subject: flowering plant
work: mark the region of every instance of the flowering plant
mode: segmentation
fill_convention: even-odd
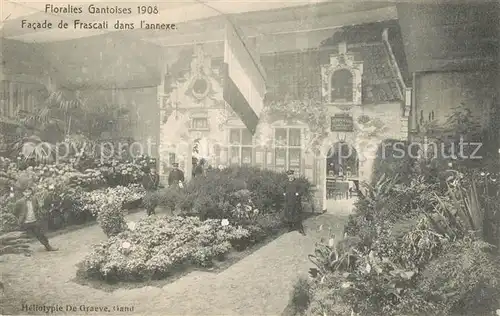
[[[175,217],[167,217],[145,218],[136,223],[133,229],[128,229],[94,248],[93,252],[84,259],[82,267],[87,277],[111,280],[122,280],[134,281],[165,277],[180,268],[192,265],[204,267],[212,265],[213,259],[222,259],[232,248],[232,243],[239,239],[248,237],[249,233],[246,229],[234,226],[227,220],[210,220],[202,221],[195,217]]]
[[[120,209],[124,203],[140,199],[144,196],[144,189],[138,185],[131,185],[126,187],[120,186],[95,190],[88,192],[83,191],[76,197],[83,210],[89,211],[94,215],[98,215],[100,211],[108,207],[118,208]]]

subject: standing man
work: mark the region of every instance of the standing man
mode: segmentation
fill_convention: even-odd
[[[289,231],[293,231],[296,230],[303,235],[305,235],[304,228],[302,222],[302,201],[301,201],[303,192],[300,189],[299,185],[295,179],[294,172],[293,170],[288,170],[286,173],[288,177],[288,181],[285,190],[283,194],[285,197],[285,220],[288,225]]]
[[[168,179],[168,185],[170,186],[174,185],[175,186],[181,187],[181,185],[185,180],[184,176],[184,172],[179,169],[179,164],[177,163],[173,163],[173,168],[169,174]]]
[[[199,160],[199,162],[193,170],[193,177],[195,177],[202,176],[204,173],[204,165],[205,161],[203,158]]]
[[[149,216],[155,214],[155,209],[157,205],[157,202],[154,196],[154,192],[158,189],[160,180],[159,174],[156,171],[156,166],[151,166],[148,173],[146,173],[143,177],[142,183],[144,188],[147,192],[146,205],[147,215]]]
[[[196,176],[195,171],[198,164],[198,158],[194,157],[192,157],[192,164],[191,175],[193,179]]]
[[[33,196],[33,190],[30,186],[25,186],[23,193],[23,197],[16,203],[15,208],[15,212],[21,227],[24,230],[30,235],[35,236],[41,243],[47,251],[57,251],[58,249],[51,246],[48,239],[43,232],[43,230],[38,217],[40,208],[38,201]],[[24,188],[19,188],[22,190]]]

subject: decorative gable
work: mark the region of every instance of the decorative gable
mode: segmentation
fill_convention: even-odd
[[[362,101],[362,86],[363,62],[356,61],[355,56],[352,54],[347,53],[347,47],[345,42],[341,42],[339,45],[339,53],[330,55],[330,63],[321,66],[322,88],[322,97],[325,103],[328,103],[334,105],[361,105]]]

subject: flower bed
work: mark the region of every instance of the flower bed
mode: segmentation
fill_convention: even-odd
[[[190,266],[199,267],[207,267],[212,266],[215,260],[222,260],[232,250],[234,245],[244,239],[248,240],[252,233],[251,230],[231,224],[228,220],[210,220],[202,221],[195,217],[175,217],[159,217],[142,219],[138,222],[131,225],[123,232],[94,247],[93,251],[84,260],[81,265],[80,272],[87,278],[103,280],[108,282],[125,281],[141,281],[164,278]]]
[[[144,195],[144,189],[139,185],[131,185],[127,187],[120,186],[90,191],[81,191],[75,198],[79,205],[81,210],[88,211],[94,216],[97,216],[100,211],[104,209],[110,202],[117,204],[121,208],[123,204],[141,199]]]
[[[372,186],[366,185],[365,196],[358,201],[355,212],[345,228],[348,237],[338,240],[332,237],[329,241],[319,243],[310,258],[315,267],[310,270],[311,279],[300,283],[301,289],[295,290],[294,297],[300,293],[306,296],[304,306],[294,308],[304,311],[304,315],[369,315],[373,316],[462,315],[494,315],[494,311],[500,307],[500,271],[498,251],[491,244],[498,245],[498,233],[487,228],[491,226],[498,227],[498,187],[496,175],[492,177],[484,173],[463,174],[453,171],[445,171],[436,178],[445,179],[444,183],[429,182],[426,176],[414,176],[410,183],[403,184],[396,181],[397,175],[392,178],[383,177]]]
[[[77,225],[96,220],[99,210],[106,209],[100,201],[107,201],[112,197],[121,207],[129,209],[133,206],[138,207],[138,203],[144,194],[141,186],[137,183],[142,176],[144,166],[151,162],[145,157],[140,157],[132,162],[114,160],[102,163],[94,160],[89,163],[82,164],[81,160],[72,159],[56,164],[35,164],[31,166],[24,166],[22,158],[19,162],[3,158],[0,165],[2,178],[0,197],[0,216],[2,220],[0,231],[9,231],[18,229],[17,221],[13,213],[13,204],[20,197],[20,193],[13,190],[20,181],[32,183],[35,190],[35,195],[43,207],[38,215],[49,231],[59,230],[68,226]]]
[[[175,188],[167,188],[147,197],[145,203],[156,203],[172,209],[180,209],[189,214],[198,216],[202,219],[221,219],[226,218],[239,223],[245,224],[247,217],[244,213],[237,211],[238,205],[245,206],[245,211],[250,205],[250,211],[258,210],[258,214],[275,214],[281,212],[284,204],[284,198],[283,193],[288,180],[285,174],[272,171],[249,167],[235,167],[222,170],[212,170],[204,177],[194,178],[182,191]],[[300,186],[303,193],[303,201],[306,205],[306,209],[312,209],[311,183],[306,179],[302,177],[295,180],[300,182]]]
[[[161,190],[144,198],[144,204],[152,203],[180,210],[182,216],[146,218],[127,228],[115,207],[101,206],[100,216],[107,218],[106,223],[113,221],[112,225],[101,225],[110,239],[99,245],[82,263],[81,272],[85,278],[104,280],[108,282],[121,281],[141,281],[163,278],[187,267],[207,267],[212,265],[215,260],[222,260],[230,251],[242,251],[282,231],[284,224],[282,216],[283,196],[287,178],[284,174],[252,168],[230,168],[223,170],[214,170],[207,173],[206,177],[195,178],[184,189],[172,188]],[[305,203],[311,203],[309,182],[301,177]]]

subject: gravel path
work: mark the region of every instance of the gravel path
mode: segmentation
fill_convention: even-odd
[[[79,310],[81,304],[90,307],[133,307],[133,311],[106,314],[140,315],[279,315],[287,304],[291,288],[298,276],[306,274],[310,264],[306,256],[313,251],[315,242],[322,236],[327,236],[330,227],[336,233],[340,235],[346,215],[336,215],[327,213],[305,221],[307,236],[292,232],[283,235],[221,272],[215,273],[194,271],[160,288],[151,286],[131,289],[119,289],[112,292],[107,292],[72,282],[77,270],[76,266],[91,249],[91,245],[104,240],[105,236],[97,225],[88,227],[52,238],[51,242],[61,250],[55,253],[47,253],[37,244],[32,244],[36,250],[32,257],[10,255],[2,257],[0,268],[5,289],[1,299],[1,314],[43,314],[43,312],[22,311],[22,304],[60,305],[65,310],[54,314],[80,315],[85,314],[101,315],[106,313],[101,311],[85,313]],[[128,220],[138,220],[144,213],[130,215]],[[75,306],[77,311],[65,312],[67,305]]]

